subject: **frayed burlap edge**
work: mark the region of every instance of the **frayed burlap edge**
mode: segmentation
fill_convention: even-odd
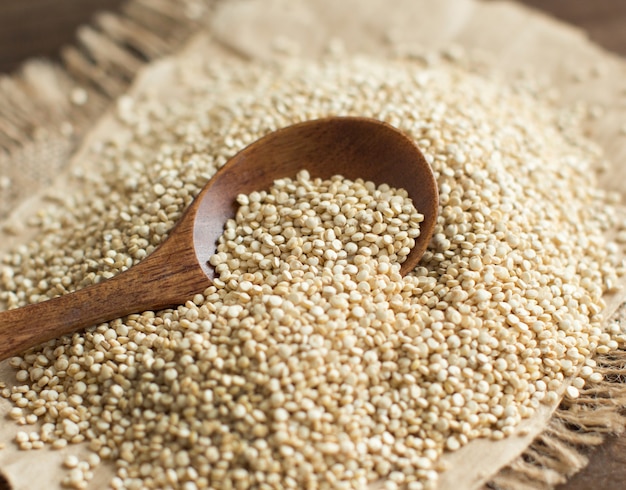
[[[129,0],[117,13],[105,12],[96,15],[93,24],[78,29],[76,44],[63,49],[59,63],[42,60],[29,61],[16,73],[0,77],[0,220],[6,217],[16,204],[48,183],[61,170],[92,124],[109,106],[112,101],[126,90],[141,66],[174,52],[205,25],[217,0]],[[626,426],[626,385],[626,349],[594,358],[603,377],[601,382],[588,384],[577,399],[565,398],[553,415],[547,427],[519,457],[496,474],[483,488],[495,490],[533,490],[554,488],[586,466],[591,448],[602,444],[607,434],[621,434]],[[612,321],[626,321],[626,308],[622,307]],[[7,488],[0,475],[0,489]]]
[[[75,44],[62,49],[59,63],[43,60],[27,61],[15,74],[0,76],[0,219],[5,218],[19,202],[50,182],[63,168],[85,133],[114,99],[126,90],[142,66],[177,50],[206,23],[217,0],[129,0],[115,13],[103,12],[95,16],[91,25],[82,26],[77,31]]]
[[[485,485],[485,489],[498,490],[547,490],[565,482],[572,476],[587,466],[593,448],[603,443],[607,435],[618,435],[623,433],[626,425],[626,352],[622,349],[606,354],[596,355],[597,371],[604,376],[600,382],[588,382],[584,388],[580,390],[580,396],[574,399],[565,396],[544,430],[520,456],[510,464],[502,469]],[[626,320],[626,305],[622,305],[610,321],[622,325]]]

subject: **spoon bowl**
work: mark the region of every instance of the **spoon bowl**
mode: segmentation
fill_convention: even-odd
[[[300,170],[307,169],[313,177],[327,179],[337,174],[352,180],[360,179],[406,189],[418,211],[425,216],[420,226],[420,236],[407,259],[402,265],[403,275],[414,268],[426,249],[435,224],[438,206],[438,194],[432,170],[413,141],[390,125],[374,119],[350,117],[335,117],[305,122],[277,130],[260,139],[237,154],[208,183],[196,199],[197,209],[194,222],[193,241],[198,262],[207,276],[213,279],[214,271],[207,262],[215,250],[214,245],[222,234],[226,220],[234,216],[238,206],[235,200],[236,195],[269,188],[276,179],[295,176]]]
[[[392,126],[374,119],[353,117],[332,117],[296,124],[273,132],[253,143],[235,155],[214,175],[185,212],[166,240],[148,257],[140,263],[108,280],[44,302],[0,313],[0,361],[50,339],[133,313],[168,308],[183,304],[208,287],[216,274],[208,262],[224,229],[225,222],[236,214],[238,195],[269,188],[276,179],[294,176],[305,168],[312,176],[326,179],[338,174],[353,180],[360,179],[406,189],[416,208],[424,217],[415,245],[400,268],[403,275],[414,269],[429,243],[436,222],[438,206],[438,191],[431,168],[413,141]]]

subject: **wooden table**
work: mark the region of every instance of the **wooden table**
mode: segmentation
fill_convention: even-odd
[[[0,0],[0,73],[9,72],[18,67],[21,61],[32,56],[45,56],[54,57],[58,52],[60,46],[71,43],[77,26],[88,21],[97,10],[116,9],[124,0]]]
[[[124,0],[0,0],[0,73],[9,72],[17,67],[22,60],[32,56],[54,56],[61,45],[72,42],[75,28],[81,23],[87,22],[96,11],[104,9],[116,9]],[[607,48],[626,56],[626,2],[622,0],[519,0],[520,2],[544,11],[557,17],[586,29],[593,40]]]
[[[80,24],[88,21],[97,10],[117,8],[124,0],[0,0],[0,73],[8,73],[18,67],[21,61],[32,56],[55,56],[60,46],[72,42],[75,28]],[[544,11],[561,19],[584,28],[592,39],[606,48],[626,57],[626,2],[621,0],[520,0],[520,2]],[[622,490],[626,485],[626,437],[610,437],[601,447],[589,450],[591,461],[588,467],[575,476],[566,484],[560,486],[558,490],[586,490],[592,488],[607,490]]]

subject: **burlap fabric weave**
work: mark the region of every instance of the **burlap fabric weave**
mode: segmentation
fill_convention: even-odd
[[[0,79],[0,216],[6,248],[28,236],[22,224],[28,215],[28,202],[69,169],[72,157],[101,114],[128,88],[141,69],[168,55],[179,56],[179,51],[191,52],[209,41],[230,56],[242,57],[250,62],[274,56],[276,39],[305,38],[302,56],[315,56],[331,38],[340,37],[349,51],[363,51],[380,56],[407,47],[439,50],[455,44],[478,52],[488,65],[510,73],[529,68],[552,78],[555,87],[564,90],[566,100],[580,99],[592,105],[613,101],[625,89],[613,80],[626,80],[626,63],[599,50],[577,32],[509,3],[480,3],[473,0],[448,0],[428,5],[428,18],[416,14],[426,9],[426,1],[398,1],[391,12],[387,3],[379,0],[360,1],[358,9],[351,10],[355,2],[334,3],[326,0],[297,2],[246,0],[231,3],[214,0],[129,0],[118,13],[103,13],[78,31],[76,44],[64,49],[61,62],[31,61],[16,73]],[[586,465],[588,447],[602,443],[605,434],[622,432],[626,421],[619,407],[626,406],[626,385],[622,384],[626,355],[622,350],[596,358],[605,380],[585,388],[577,400],[564,399],[559,406],[512,442],[514,449],[502,453],[488,448],[476,451],[483,462],[478,468],[469,460],[460,464],[471,470],[466,487],[521,489],[553,488]],[[626,109],[616,103],[590,131],[614,162],[626,155],[626,145],[619,133]],[[610,301],[614,321],[622,320],[621,296]],[[623,193],[622,180],[613,173],[604,184]],[[458,472],[443,477],[441,488],[454,485]],[[570,68],[590,76],[573,84]],[[0,476],[0,489],[9,488]]]

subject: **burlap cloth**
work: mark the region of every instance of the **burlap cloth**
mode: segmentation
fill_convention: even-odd
[[[64,189],[64,171],[89,162],[84,158],[93,142],[110,137],[116,127],[106,110],[116,97],[128,90],[136,93],[148,90],[170,96],[176,74],[198,58],[239,58],[251,62],[285,56],[286,50],[304,57],[319,57],[333,40],[339,40],[348,54],[357,52],[383,57],[400,53],[417,55],[434,49],[458,58],[473,71],[493,68],[514,77],[528,69],[548,83],[547,89],[557,91],[564,105],[584,102],[590,109],[588,133],[605,151],[608,163],[601,182],[606,188],[626,194],[626,166],[621,164],[626,155],[626,62],[598,48],[576,30],[511,3],[470,0],[341,0],[225,0],[130,0],[118,15],[104,14],[78,32],[77,45],[64,50],[62,64],[33,61],[18,73],[0,80],[0,217],[2,229],[0,253],[29,240],[27,222],[50,194]],[[602,442],[604,434],[622,432],[626,424],[621,408],[626,406],[626,386],[620,382],[626,373],[626,351],[596,357],[605,381],[586,387],[577,400],[563,399],[558,407],[543,406],[533,418],[522,423],[516,435],[499,442],[479,440],[444,458],[440,488],[551,488],[586,465],[586,449]],[[6,420],[0,427],[0,489],[56,488],[63,473],[60,463],[66,454],[86,451],[78,445],[65,451],[18,452],[10,441],[18,428]],[[611,321],[622,321],[626,293],[607,298]],[[104,464],[97,472],[89,488],[103,488],[111,470]],[[12,376],[6,363],[0,363],[0,381],[11,382]],[[11,404],[0,399],[0,417],[4,417]]]

